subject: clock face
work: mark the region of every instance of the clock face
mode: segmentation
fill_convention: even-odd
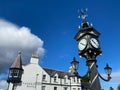
[[[78,44],[78,48],[80,51],[85,49],[87,45],[87,40],[85,39],[81,39]]]
[[[99,48],[99,43],[97,39],[93,38],[91,38],[90,41],[91,45],[95,48]]]

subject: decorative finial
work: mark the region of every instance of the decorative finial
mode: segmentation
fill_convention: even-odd
[[[21,51],[18,51],[18,54],[21,54]]]
[[[76,61],[76,59],[77,58],[73,57],[73,61]]]
[[[88,9],[87,8],[85,9],[78,10],[78,13],[81,14],[77,17],[80,18],[80,16],[83,21],[84,22],[85,22],[88,15],[87,14]]]

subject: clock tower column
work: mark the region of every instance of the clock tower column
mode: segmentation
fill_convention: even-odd
[[[89,82],[90,84],[90,90],[101,90],[101,88],[99,78],[97,67],[97,63],[96,65],[97,62],[96,57],[102,53],[100,46],[99,40],[98,39],[100,35],[100,34],[92,25],[91,27],[87,21],[86,23],[86,16],[87,16],[85,11],[81,11],[82,15],[83,16],[81,16],[83,20],[82,25],[81,29],[80,27],[79,30],[75,36],[75,38],[78,43],[78,47],[79,55],[82,57],[86,58],[86,65],[87,65],[89,69],[89,74],[88,72],[90,80]]]

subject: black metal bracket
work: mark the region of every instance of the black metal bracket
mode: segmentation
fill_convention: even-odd
[[[107,79],[103,78],[98,72],[99,77],[103,80],[108,82],[109,80],[110,82],[111,77],[112,76],[108,75]]]

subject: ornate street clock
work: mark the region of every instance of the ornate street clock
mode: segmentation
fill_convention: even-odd
[[[100,34],[93,26],[89,25],[89,24],[86,20],[87,15],[86,14],[86,10],[81,10],[82,17],[81,15],[81,17],[83,21],[82,23],[82,27],[80,28],[79,29],[79,30],[75,36],[75,38],[78,43],[78,47],[79,55],[82,57],[86,58],[86,64],[88,67],[88,72],[87,74],[89,78],[90,90],[101,90],[101,86],[100,84],[99,77],[106,81],[109,81],[111,78],[109,73],[108,75],[108,79],[101,78],[103,77],[98,73],[97,66],[97,62],[96,57],[102,53],[100,46],[99,38]],[[108,65],[104,68],[106,69],[107,68],[108,70],[108,67],[111,73],[111,69]]]
[[[78,47],[79,55],[83,57],[84,57],[89,60],[92,59],[92,60],[96,58],[96,56],[102,53],[100,47],[100,43],[98,39],[100,35],[100,34],[94,27],[89,25],[89,24],[86,20],[87,15],[86,14],[85,12],[82,12],[82,17],[83,21],[81,29],[80,27],[79,30],[75,36],[75,38],[78,42]]]

